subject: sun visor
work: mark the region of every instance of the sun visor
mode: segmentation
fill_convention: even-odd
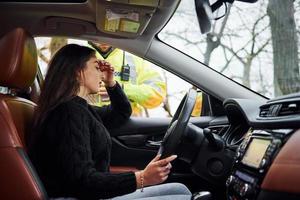
[[[153,14],[156,10],[160,1],[158,0],[103,0],[98,0],[96,6],[96,23],[97,27],[100,31],[108,34],[113,35],[130,38],[134,38],[137,37],[143,33],[151,19]]]

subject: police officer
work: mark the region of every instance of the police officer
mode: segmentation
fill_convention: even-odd
[[[150,109],[157,107],[161,104],[166,96],[166,85],[159,73],[150,67],[150,63],[143,59],[120,49],[115,48],[110,45],[102,43],[89,42],[89,45],[94,48],[98,52],[96,55],[99,59],[108,61],[110,63],[114,66],[115,70],[114,74],[116,79],[122,86],[126,95],[131,102],[133,113],[133,115],[137,116],[141,116],[143,112],[143,108]],[[109,102],[106,92],[102,90],[100,93],[101,97],[101,102],[98,98],[96,104],[101,105],[108,104]]]

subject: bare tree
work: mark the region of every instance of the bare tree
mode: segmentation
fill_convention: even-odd
[[[297,33],[294,16],[295,12],[294,7],[294,0],[269,0],[268,8],[267,12],[270,19],[271,32],[272,36],[273,53],[274,71],[274,76],[275,96],[296,92],[300,91],[299,63],[298,52],[298,40]]]
[[[67,44],[67,38],[57,37],[53,37],[50,42],[50,44],[49,48],[51,57],[55,54],[56,51]]]
[[[173,117],[171,111],[169,101],[169,95],[167,92],[165,100],[163,102],[163,108],[166,112],[168,116],[169,117]],[[164,70],[162,70],[163,76],[165,80],[166,90],[168,90],[168,79],[166,73],[166,71]]]
[[[270,38],[269,38],[262,42],[263,43],[257,41],[257,37],[262,34],[267,30],[269,25],[265,25],[263,28],[259,29],[257,27],[260,21],[261,22],[267,16],[265,15],[264,15],[255,20],[255,22],[249,27],[249,25],[244,24],[243,26],[247,28],[250,33],[250,37],[247,42],[244,43],[240,48],[236,50],[233,48],[232,44],[229,45],[224,43],[220,43],[221,46],[232,54],[230,59],[226,58],[227,57],[225,52],[224,51],[225,58],[227,61],[223,68],[221,70],[222,73],[229,65],[233,58],[234,56],[243,66],[243,72],[242,81],[243,85],[248,86],[246,87],[251,87],[250,78],[250,73],[252,64],[254,59],[256,59],[259,54],[264,50],[269,43],[270,42]]]
[[[58,37],[55,37],[51,38],[50,42],[44,46],[38,49],[38,55],[42,61],[43,60],[46,63],[48,64],[51,58],[55,53],[55,52],[63,46],[67,44],[68,41],[67,38]],[[50,57],[47,57],[44,52],[46,51],[50,51]]]
[[[222,21],[221,26],[219,30],[217,30],[216,21],[214,24],[211,32],[206,35],[206,49],[204,55],[204,64],[209,65],[209,62],[213,51],[220,46],[221,43],[220,42],[224,32],[226,24],[228,20],[230,13],[231,7],[231,3],[228,7],[227,13]]]
[[[42,48],[38,49],[38,55],[41,59],[43,61],[48,64],[49,62],[49,58],[48,57],[44,55],[43,51],[47,50],[48,48],[48,46],[43,46]]]
[[[261,3],[259,8],[262,12],[257,12],[256,18],[250,20],[245,17],[252,11],[238,8],[235,4],[231,5],[228,5],[227,14],[223,19],[214,21],[213,23],[211,32],[207,34],[199,40],[195,40],[189,36],[189,32],[191,32],[191,28],[187,26],[186,28],[174,33],[166,32],[167,36],[175,38],[185,42],[187,46],[192,46],[197,48],[203,57],[203,63],[207,65],[215,65],[210,63],[213,55],[214,51],[221,48],[224,56],[221,59],[225,61],[219,71],[223,73],[230,68],[236,68],[237,66],[232,65],[232,61],[237,61],[241,64],[240,67],[243,71],[242,75],[231,74],[227,75],[235,79],[239,79],[246,87],[251,87],[250,77],[251,69],[254,60],[259,57],[259,54],[264,53],[267,47],[270,43],[270,37],[266,33],[270,25],[267,23],[266,14],[260,14],[265,12],[267,3]],[[233,19],[240,24],[235,30],[231,30],[231,27]],[[185,15],[189,16],[188,12],[179,10],[179,18]],[[236,29],[239,29],[242,34],[237,34]],[[212,59],[215,60],[220,60],[220,57]],[[232,8],[234,8],[234,13],[232,13]],[[240,44],[237,48],[236,43]],[[230,24],[228,26],[229,20],[231,20]],[[216,68],[219,66],[214,66],[212,67]],[[262,34],[264,38],[262,41]],[[265,80],[262,78],[258,80]]]

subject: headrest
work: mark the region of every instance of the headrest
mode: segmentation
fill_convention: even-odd
[[[0,40],[0,86],[8,87],[15,89],[25,89],[31,86],[35,78],[37,71],[37,51],[35,42],[32,36],[22,28],[16,28],[3,36]]]

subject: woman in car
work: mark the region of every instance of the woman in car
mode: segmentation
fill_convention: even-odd
[[[191,199],[191,193],[184,185],[176,183],[151,186],[164,182],[167,178],[171,168],[170,162],[176,158],[174,155],[164,159],[157,156],[142,171],[113,174],[109,172],[110,161],[111,139],[107,128],[116,127],[125,122],[131,116],[131,109],[130,104],[120,86],[114,79],[113,73],[114,69],[110,64],[96,59],[94,49],[73,44],[69,44],[60,49],[54,56],[50,62],[35,114],[34,133],[29,142],[29,154],[45,186],[48,195],[52,198],[63,197],[81,199],[101,199],[105,198],[124,199],[156,199],[160,195],[159,199]],[[94,94],[99,91],[101,82],[105,84],[111,100],[111,105],[99,108],[89,105],[86,100],[89,94]]]

